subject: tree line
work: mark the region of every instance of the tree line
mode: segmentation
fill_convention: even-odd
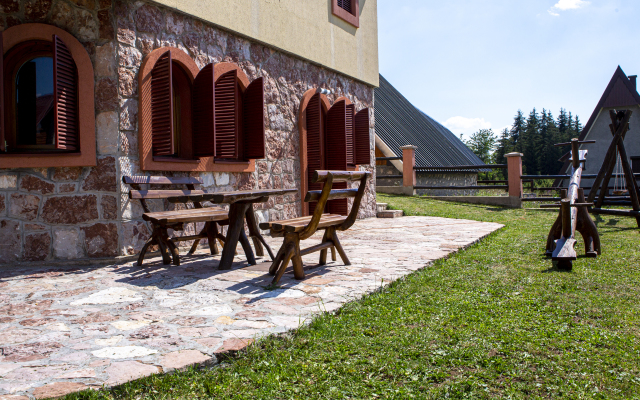
[[[518,110],[511,128],[505,128],[497,138],[491,129],[482,129],[471,135],[470,139],[463,142],[484,162],[488,164],[506,164],[505,154],[512,152],[518,152],[523,154],[523,173],[530,175],[552,175],[558,173],[563,163],[557,160],[569,149],[562,147],[554,147],[555,143],[568,142],[571,138],[578,137],[583,127],[578,116],[561,108],[558,117],[554,118],[551,111],[544,109],[540,113],[534,108],[526,118],[520,109]]]

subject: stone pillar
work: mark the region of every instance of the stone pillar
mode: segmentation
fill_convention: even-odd
[[[414,186],[416,186],[416,173],[414,168],[415,166],[415,151],[417,147],[412,145],[402,146],[401,148],[403,152],[403,191],[405,195],[414,195],[415,193]]]
[[[509,197],[514,197],[521,198],[523,193],[523,187],[521,178],[522,172],[522,158],[523,154],[515,152],[504,155],[507,159],[508,175]]]

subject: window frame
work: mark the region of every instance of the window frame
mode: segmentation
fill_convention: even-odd
[[[222,160],[216,159],[212,156],[203,156],[186,159],[152,156],[151,102],[150,97],[151,73],[156,63],[161,56],[170,50],[173,62],[177,62],[191,81],[193,83],[200,70],[194,60],[181,49],[166,46],[154,50],[146,56],[141,65],[138,78],[140,102],[138,135],[139,147],[140,168],[144,171],[171,171],[194,172],[239,172],[246,173],[255,172],[255,159],[246,160]],[[214,81],[227,72],[237,69],[238,83],[245,91],[249,84],[249,79],[239,66],[233,63],[219,63],[214,65]]]
[[[1,79],[6,83],[5,74],[13,72],[4,70],[4,56],[16,46],[22,43],[33,41],[51,42],[53,47],[52,37],[58,36],[64,43],[71,54],[77,70],[78,107],[77,112],[79,149],[73,152],[66,152],[57,150],[53,152],[40,152],[0,153],[0,168],[31,168],[93,166],[97,166],[96,151],[94,89],[94,76],[93,65],[90,58],[83,45],[71,34],[61,29],[51,25],[35,23],[30,23],[13,26],[2,32],[3,75]],[[0,121],[4,129],[7,118],[11,118],[15,113],[6,111],[13,105],[4,103],[4,92],[2,96],[3,117]],[[5,135],[13,135],[13,132],[4,132]]]
[[[359,17],[360,13],[359,6],[359,0],[351,0],[351,9],[353,10],[353,14],[338,5],[338,0],[332,0],[332,14],[338,17],[354,26],[354,27],[359,28]]]

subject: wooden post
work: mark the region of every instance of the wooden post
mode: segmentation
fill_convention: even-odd
[[[522,198],[523,188],[521,177],[522,173],[522,158],[523,154],[515,152],[506,154],[508,171],[508,176],[509,196],[513,197]]]
[[[418,147],[411,145],[403,146],[401,148],[403,152],[403,191],[405,195],[411,195],[411,196],[415,194],[414,186],[416,186],[416,173],[414,168],[415,166],[415,151]]]

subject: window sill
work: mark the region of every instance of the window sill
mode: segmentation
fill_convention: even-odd
[[[0,154],[0,169],[31,168],[66,167],[88,167],[97,165],[96,160],[95,153],[90,152],[58,153],[8,153]]]

